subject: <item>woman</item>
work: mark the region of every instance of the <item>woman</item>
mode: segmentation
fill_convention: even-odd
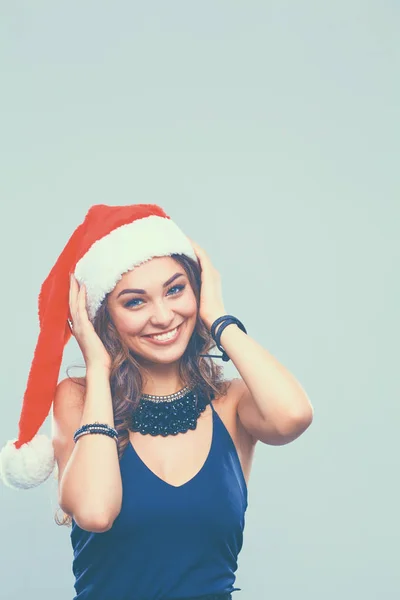
[[[242,546],[250,469],[256,442],[284,445],[299,436],[312,422],[313,410],[305,392],[291,374],[247,334],[244,324],[225,312],[219,275],[205,252],[185,236],[160,208],[151,204],[117,207],[94,205],[71,238],[42,288],[39,300],[42,346],[48,338],[53,345],[49,369],[60,363],[60,350],[69,338],[64,321],[67,303],[68,325],[83,352],[87,375],[76,382],[66,377],[53,390],[53,447],[58,469],[60,506],[72,521],[71,542],[74,550],[75,600],[172,600],[193,598],[228,600],[234,590],[238,554]],[[43,450],[34,474],[22,473],[16,455],[30,444],[38,444],[40,427],[47,404],[44,400],[28,436],[21,422],[19,440],[3,449],[0,471],[7,484],[22,488],[40,484],[51,470],[51,461]],[[43,357],[39,340],[24,400],[23,414],[33,414],[32,391],[43,374]],[[232,360],[242,377],[231,381],[223,380],[221,371],[206,353],[216,343],[224,360]],[[57,347],[55,329],[60,322],[64,328]],[[66,273],[71,274],[66,298]]]

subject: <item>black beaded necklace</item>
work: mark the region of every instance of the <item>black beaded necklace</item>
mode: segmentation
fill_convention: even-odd
[[[184,388],[173,394],[166,396],[159,396],[146,394],[142,394],[139,405],[133,413],[129,430],[151,435],[155,436],[160,435],[164,436],[173,435],[196,429],[198,416],[205,410],[210,401],[194,387],[185,386]]]

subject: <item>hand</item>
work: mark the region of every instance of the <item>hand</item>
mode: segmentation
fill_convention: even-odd
[[[70,279],[69,304],[72,321],[72,332],[82,352],[87,367],[97,365],[111,371],[111,358],[89,319],[86,306],[86,289],[85,284],[80,285],[72,273]]]
[[[217,318],[226,314],[222,295],[221,278],[219,273],[212,264],[210,259],[205,251],[197,244],[189,238],[200,264],[201,270],[201,288],[199,312],[200,317],[209,329],[213,323]]]

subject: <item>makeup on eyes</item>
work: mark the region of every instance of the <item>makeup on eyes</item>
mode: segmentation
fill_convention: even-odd
[[[121,291],[117,294],[117,299],[122,295],[130,293],[146,294],[146,291],[143,289],[125,289]],[[169,279],[164,283],[163,284],[163,288],[164,288],[168,287],[171,283],[177,279],[177,278],[184,277],[184,273],[183,273],[177,272],[179,273],[176,273]]]
[[[178,295],[181,291],[183,291],[187,285],[183,284],[177,284],[168,289],[167,294],[168,295],[170,295],[171,290],[175,289],[179,290],[178,291],[171,295]],[[133,298],[124,304],[125,307],[133,307],[140,306],[140,304],[135,304],[135,302],[139,300],[144,300],[141,298]]]

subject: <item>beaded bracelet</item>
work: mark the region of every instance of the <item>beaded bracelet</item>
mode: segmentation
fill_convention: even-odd
[[[81,433],[74,436],[74,442],[76,443],[79,439],[79,438],[89,434],[89,433],[98,434],[102,434],[115,439],[116,442],[117,440],[117,436],[116,436],[111,432],[105,430],[103,431],[89,431],[81,432]]]
[[[89,434],[103,434],[114,438],[117,442],[118,434],[116,429],[111,427],[106,424],[101,424],[97,421],[91,424],[86,424],[81,427],[75,431],[74,436],[74,442],[76,442],[81,436]]]

